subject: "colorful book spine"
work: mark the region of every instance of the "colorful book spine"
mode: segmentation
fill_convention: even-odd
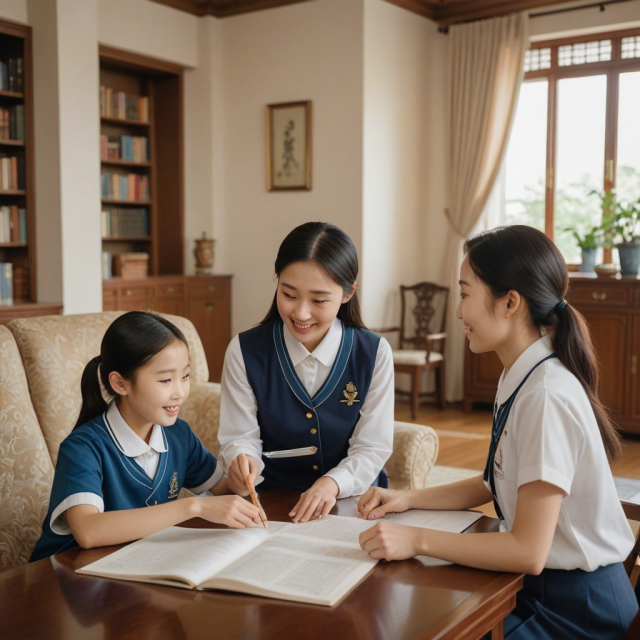
[[[14,92],[22,93],[24,88],[24,64],[22,58],[10,58],[7,62],[0,61],[0,90]]]
[[[131,120],[142,122],[149,122],[149,97],[130,94],[124,92],[116,91],[109,87],[100,86],[100,102],[101,116],[111,118]]]
[[[146,238],[150,235],[149,218],[149,213],[147,208],[112,209],[112,208],[103,210],[101,215],[102,237],[105,239],[111,239],[131,237],[140,238]]]
[[[0,265],[0,304],[7,305],[13,303],[13,267],[12,263],[1,262]]]
[[[0,244],[27,244],[28,240],[27,227],[27,217],[25,209],[14,206],[2,206],[0,209]]]
[[[109,200],[136,201],[148,201],[150,197],[149,182],[149,177],[145,175],[133,174],[120,174],[108,172],[102,173],[102,199]]]

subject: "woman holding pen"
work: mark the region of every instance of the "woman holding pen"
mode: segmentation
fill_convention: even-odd
[[[388,486],[383,466],[392,452],[394,391],[392,354],[388,342],[367,330],[362,322],[357,292],[358,259],[354,244],[346,233],[330,223],[305,223],[292,231],[281,244],[275,264],[277,288],[270,310],[259,325],[234,337],[227,350],[223,371],[219,437],[221,458],[228,470],[229,487],[246,496],[246,483],[257,484],[258,491],[277,488],[302,492],[290,515],[298,523],[326,515],[339,498],[362,494],[371,486]]]

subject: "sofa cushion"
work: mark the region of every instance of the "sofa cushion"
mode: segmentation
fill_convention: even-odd
[[[53,474],[53,466],[30,399],[26,375],[16,343],[11,333],[6,327],[0,326],[0,572],[27,562],[33,548],[41,533],[41,526],[47,511]]]
[[[102,338],[107,328],[123,312],[102,312],[104,313],[63,316],[47,316],[14,320],[7,323],[19,347],[28,381],[32,402],[52,459],[55,465],[60,443],[69,434],[77,419],[81,405],[80,382],[84,368],[89,360],[98,355]],[[201,341],[191,322],[184,318],[169,315],[165,317],[176,324],[185,334],[190,347],[192,366],[191,378],[196,382],[208,380],[208,369]]]

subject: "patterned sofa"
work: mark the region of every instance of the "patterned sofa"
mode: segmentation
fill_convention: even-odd
[[[94,314],[63,316],[49,316],[11,321],[6,327],[0,325],[0,572],[26,562],[41,532],[41,524],[46,513],[59,445],[72,429],[80,409],[80,380],[85,364],[98,353],[102,337],[108,326],[122,312],[105,312]],[[218,454],[217,432],[219,417],[220,385],[208,382],[208,368],[201,341],[192,323],[184,318],[167,315],[183,331],[189,343],[191,356],[191,394],[179,413],[192,427],[209,450]],[[423,488],[428,473],[435,461],[438,450],[437,434],[431,428],[412,424],[395,422],[394,453],[387,466],[393,488]]]

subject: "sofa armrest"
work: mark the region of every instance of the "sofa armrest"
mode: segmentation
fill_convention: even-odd
[[[410,423],[395,421],[394,426],[394,451],[385,466],[389,476],[390,489],[417,489],[425,487],[427,475],[435,463],[438,454],[439,444],[437,433],[431,427]]]
[[[208,382],[191,383],[189,398],[181,407],[179,417],[188,423],[207,449],[217,457],[220,447],[217,434],[219,425],[220,407],[220,384]]]

